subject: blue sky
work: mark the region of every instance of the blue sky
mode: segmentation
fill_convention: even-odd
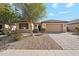
[[[79,4],[77,3],[46,3],[46,7],[47,15],[46,13],[47,17],[45,20],[55,19],[56,20],[63,20],[68,21],[72,20],[79,19]]]

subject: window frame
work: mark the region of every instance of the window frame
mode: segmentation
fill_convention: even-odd
[[[23,29],[25,28],[21,28],[24,27],[26,28],[24,29],[29,29],[29,24],[27,23],[19,23],[19,29]]]

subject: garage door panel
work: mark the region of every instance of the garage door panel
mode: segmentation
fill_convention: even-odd
[[[48,32],[62,32],[62,24],[46,24],[47,29],[45,30]]]

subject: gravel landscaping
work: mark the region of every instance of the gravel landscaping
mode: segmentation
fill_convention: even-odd
[[[44,35],[37,36],[36,35],[34,39],[32,36],[28,37],[24,37],[22,40],[14,42],[9,44],[8,49],[27,49],[27,50],[29,49],[34,50],[32,49],[36,50],[35,49],[41,50],[39,49],[44,50],[48,49],[49,51],[49,49],[58,50],[62,50],[62,47],[58,45],[55,41],[46,34],[42,34]]]

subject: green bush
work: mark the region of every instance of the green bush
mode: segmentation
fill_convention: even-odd
[[[78,31],[79,31],[79,27],[74,28]]]
[[[41,30],[43,32],[45,32],[46,28],[42,27]]]
[[[23,37],[23,35],[19,33],[15,35],[15,40],[18,41],[22,39]]]

